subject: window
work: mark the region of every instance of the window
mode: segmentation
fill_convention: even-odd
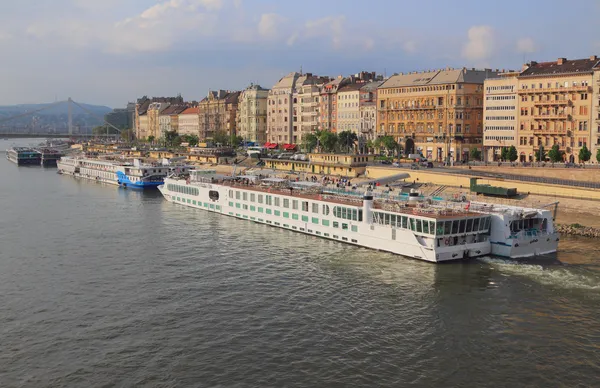
[[[344,223],[342,223],[342,229],[344,230],[348,230],[348,224]]]
[[[263,196],[264,195],[260,194],[258,196],[258,203],[261,204],[263,203]]]
[[[299,220],[299,215],[297,214],[292,214],[292,219],[295,220]]]
[[[298,210],[298,200],[292,200],[292,209],[297,210]]]
[[[330,209],[328,205],[324,204],[323,203],[322,210],[322,214],[327,216],[328,214],[329,216],[330,210]]]
[[[246,201],[248,200],[248,194],[247,192],[243,192],[243,200]]]
[[[285,208],[289,208],[290,204],[289,202],[290,202],[288,198],[284,198],[283,201],[283,207]]]
[[[319,222],[319,218],[317,218],[313,217],[311,220],[313,224],[317,224],[318,226]]]
[[[304,216],[303,214],[302,219],[303,222],[307,222],[309,221],[309,217],[308,216]]]
[[[312,203],[312,213],[317,213],[318,215],[319,211],[319,205],[316,203]]]
[[[238,191],[236,191],[236,193],[235,197],[237,200],[241,199],[241,193]]]
[[[253,193],[251,193],[250,196],[250,200],[251,202],[255,202],[256,200],[256,195]]]
[[[268,195],[266,197],[266,205],[272,206],[273,203],[272,196]]]
[[[280,198],[278,197],[274,197],[274,206],[280,207]]]
[[[339,228],[339,223],[334,221],[333,223],[333,227],[335,228]]]
[[[289,216],[290,216],[288,212],[283,212],[283,217],[285,218],[289,218]]]
[[[275,210],[274,213],[275,216],[280,216],[281,214],[279,210]]]
[[[354,232],[358,232],[358,227],[356,225],[352,225],[351,227],[351,231]]]
[[[330,225],[330,221],[328,220],[323,219],[322,221],[322,225],[325,226],[329,227]]]
[[[272,210],[270,209],[266,209],[266,214],[272,214]]]
[[[302,211],[308,212],[309,211],[308,208],[309,210],[308,203],[309,205],[308,201],[303,201],[302,204]]]

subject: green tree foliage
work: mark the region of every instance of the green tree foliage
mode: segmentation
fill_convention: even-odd
[[[213,136],[213,141],[218,144],[222,145],[226,145],[228,144],[230,139],[226,132],[222,131],[216,131]]]
[[[546,152],[543,146],[540,146],[539,150],[536,152],[535,153],[535,157],[538,162],[547,160],[546,159]]]
[[[176,131],[172,130],[174,131],[167,131],[164,136],[166,145],[169,146],[175,146],[181,144],[181,139]]]
[[[307,152],[312,152],[317,145],[318,143],[318,138],[316,134],[310,133],[308,133],[303,136],[302,141],[302,148]]]
[[[199,141],[199,140],[198,136],[194,135],[189,135],[188,134],[180,136],[181,140],[181,142],[188,143],[188,145],[194,147],[198,145]]]
[[[518,159],[518,155],[516,147],[513,145],[512,144],[508,150],[508,157],[509,161],[513,162],[517,160]]]
[[[472,147],[470,151],[470,158],[473,160],[481,161],[481,151],[479,150],[476,147]]]
[[[591,150],[590,152],[585,143],[583,146],[580,150],[579,153],[579,160],[583,163],[585,164],[585,162],[589,161],[591,157]]]
[[[386,148],[388,152],[392,152],[399,149],[399,145],[396,141],[392,136],[384,136],[380,138],[382,146]]]
[[[243,142],[243,138],[234,134],[231,134],[228,139],[228,144],[233,147],[239,147],[242,143]]]
[[[596,159],[598,162],[599,164],[600,162],[600,147],[597,151],[596,155]]]
[[[351,131],[343,131],[338,134],[338,142],[343,151],[344,149],[348,152],[349,152],[354,144],[355,141],[359,141],[358,140],[357,134]]]
[[[152,144],[152,142],[153,144],[155,140],[155,136],[151,136],[153,135],[149,136],[148,135],[147,141]]]
[[[334,152],[338,142],[338,137],[335,133],[327,131],[323,131],[320,135],[319,138],[320,144],[323,149],[328,152]]]
[[[509,152],[508,148],[504,147],[503,147],[501,151],[501,160],[503,161],[507,161],[509,158]]]
[[[549,160],[553,163],[557,163],[562,161],[563,159],[563,153],[560,149],[558,144],[554,144],[548,154]]]

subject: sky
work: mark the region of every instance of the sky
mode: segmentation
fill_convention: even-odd
[[[390,75],[394,73],[452,67],[519,69],[524,62],[554,60],[559,57],[581,58],[600,53],[600,0],[572,0],[565,2],[550,0],[506,0],[501,2],[464,0],[300,0],[162,0],[0,0],[0,105],[52,102],[70,97],[79,102],[119,107],[142,96],[170,96],[180,94],[187,100],[200,100],[212,89],[242,90],[253,82],[269,88],[288,72],[301,70],[327,76],[348,75],[364,70]]]

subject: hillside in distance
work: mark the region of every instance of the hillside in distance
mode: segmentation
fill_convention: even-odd
[[[30,131],[34,129],[63,131],[68,127],[68,103],[63,103],[52,106],[52,102],[45,104],[23,104],[7,106],[0,106],[0,127],[5,129],[21,131],[26,130]],[[89,128],[103,124],[102,119],[104,115],[112,110],[110,107],[80,103],[79,104],[93,114],[90,114],[73,104],[72,108],[73,124],[78,127],[83,128]]]

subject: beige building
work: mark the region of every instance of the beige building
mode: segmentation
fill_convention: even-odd
[[[267,121],[267,106],[269,90],[253,84],[240,93],[237,118],[238,124],[238,135],[242,137],[245,141],[257,142],[261,144],[266,143]]]
[[[297,81],[300,76],[298,72],[292,72],[279,80],[268,93],[267,110],[267,142],[272,143],[289,143],[292,138],[292,129],[293,95]]]
[[[207,97],[200,101],[199,106],[199,114],[200,140],[212,139],[216,132],[224,132],[230,135],[235,135],[237,131],[237,115],[240,92],[222,90],[217,91],[210,91]]]
[[[485,94],[484,101],[483,147],[482,158],[485,161],[496,161],[500,159],[502,148],[513,146],[518,147],[517,123],[518,115],[518,99],[517,92],[518,82],[517,77],[520,72],[505,72],[498,74],[498,78],[489,78],[484,81],[484,90]]]
[[[148,123],[148,117],[147,112],[143,112],[136,116],[136,138],[142,140],[146,139],[150,136],[148,128],[149,128]]]
[[[569,60],[562,58],[552,62],[532,62],[524,66],[518,78],[519,121],[518,136],[519,161],[536,161],[535,155],[542,147],[547,153],[554,144],[558,144],[561,150],[565,152],[565,162],[579,162],[579,152],[584,144],[591,150],[597,142],[596,136],[592,137],[593,122],[592,118],[595,102],[593,84],[595,71],[599,61],[596,55],[586,59]]]
[[[600,148],[600,64],[594,68],[594,78],[592,86],[594,90],[593,94],[593,98],[592,117],[593,121],[591,127],[592,128],[591,141],[592,147],[589,149],[592,151],[592,155],[591,159],[593,163],[599,163],[596,158],[597,153]]]
[[[378,136],[377,131],[377,88],[381,85],[382,81],[378,81],[374,82],[370,82],[362,86],[360,90],[360,104],[359,108],[360,114],[360,139],[367,141],[369,140],[373,140]]]
[[[182,112],[188,107],[180,105],[170,105],[159,114],[159,127],[160,137],[164,137],[166,132],[174,131],[178,132],[178,115]],[[173,118],[177,118],[174,121]]]
[[[495,77],[497,73],[489,69],[482,70],[468,69],[448,69],[393,75],[378,88],[378,118],[379,132],[394,137],[403,148],[405,154],[420,153],[430,159],[451,162],[468,160],[470,148],[482,146],[483,128],[483,83],[486,78]]]
[[[361,119],[360,118],[360,89],[365,85],[362,83],[351,83],[340,88],[337,93],[337,132],[349,131],[359,135]]]
[[[134,123],[135,121],[136,138],[142,140],[146,139],[150,136],[154,136],[157,140],[161,135],[160,126],[160,121],[159,117],[161,112],[170,105],[182,105],[184,104],[182,96],[172,97],[157,97],[149,98],[146,96],[138,99],[135,108]]]
[[[199,136],[200,131],[199,118],[199,107],[192,107],[188,108],[181,113],[180,112],[178,120],[179,132],[178,130],[179,135],[194,135]]]
[[[350,82],[350,80],[339,75],[337,78],[327,83],[321,87],[318,129],[322,131],[326,131],[337,132],[337,93],[339,88]]]
[[[293,102],[292,131],[289,137],[289,144],[297,144],[301,142],[305,134],[314,133],[318,130],[319,122],[319,114],[321,89],[325,83],[329,82],[329,78],[316,76],[310,73],[298,77],[293,95]]]

